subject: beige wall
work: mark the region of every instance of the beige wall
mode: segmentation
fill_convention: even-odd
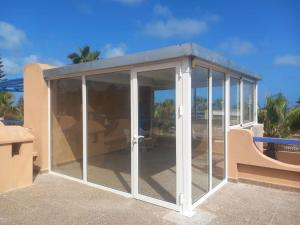
[[[296,188],[300,188],[300,166],[293,165],[281,162],[270,158],[266,156],[257,148],[253,142],[253,131],[246,129],[231,129],[228,134],[228,177],[235,180],[239,179],[243,179],[267,183],[278,185],[286,186]]]
[[[32,155],[33,143],[34,137],[25,129],[21,127],[17,126],[0,126],[0,193],[3,192],[13,190],[17,188],[28,186],[32,184],[33,160],[33,153]]]
[[[29,64],[25,66],[24,73],[24,127],[29,128],[32,133],[36,138],[34,145],[34,150],[38,155],[35,161],[34,160],[34,165],[39,168],[43,171],[48,169],[48,99],[47,84],[43,77],[43,70],[53,68],[53,66],[42,64]]]

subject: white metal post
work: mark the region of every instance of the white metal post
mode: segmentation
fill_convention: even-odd
[[[132,195],[136,198],[138,195],[138,145],[138,141],[137,143],[133,143],[134,136],[138,136],[138,86],[137,73],[135,70],[131,70],[131,130],[131,161],[131,175]]]
[[[182,86],[177,86],[178,90],[182,92],[182,107],[183,111],[182,118],[182,129],[180,129],[178,135],[181,131],[182,142],[179,138],[178,141],[182,143],[180,147],[181,152],[182,162],[182,192],[181,202],[182,210],[182,214],[190,216],[192,212],[192,180],[191,153],[192,149],[191,140],[191,71],[191,60],[187,58],[182,61],[180,71],[180,75],[182,82]]]
[[[87,102],[87,96],[86,81],[86,77],[84,76],[82,76],[82,116],[83,134],[83,173],[83,181],[86,182],[87,180],[87,141]]]
[[[240,123],[242,127],[243,121],[243,78],[241,78],[240,83]]]
[[[208,154],[209,170],[209,190],[213,189],[212,188],[212,114],[213,116],[212,109],[212,71],[209,67],[209,71],[208,88],[208,103],[209,107],[208,114],[209,114],[208,118],[208,122],[209,128],[208,126],[209,134],[209,146],[208,144],[209,150]]]
[[[183,96],[182,89],[183,91],[182,72],[181,63],[178,63],[178,66],[176,66],[176,73],[175,80],[176,88],[175,86],[176,98],[176,151],[176,205],[180,206],[179,207],[182,212],[183,198],[183,170],[182,157],[183,153],[182,142],[182,134],[183,124],[182,120],[183,112],[183,105],[182,94]]]
[[[258,85],[257,83],[259,82],[255,81],[254,86],[254,90],[255,88],[254,93],[254,121],[257,125],[258,121]]]
[[[52,142],[51,119],[51,85],[50,87],[51,83],[49,79],[48,82],[48,88],[47,92],[48,96],[48,170],[50,173],[51,169],[51,158],[52,152],[51,154],[52,148],[51,150],[52,146],[51,140]]]
[[[227,179],[227,171],[228,163],[227,165],[228,159],[227,161],[228,145],[228,139],[227,141],[229,127],[230,123],[230,75],[228,74],[226,74],[225,83],[225,150],[224,155],[225,165],[225,179]]]

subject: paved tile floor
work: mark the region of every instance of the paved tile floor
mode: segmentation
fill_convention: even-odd
[[[253,185],[228,183],[221,189],[195,210],[195,215],[190,218],[184,217],[173,211],[136,200],[127,198],[58,177],[46,174],[44,175],[38,175],[33,186],[6,193],[0,194],[0,224],[15,225],[40,225],[61,224],[65,225],[74,224],[102,224],[121,225],[148,224],[155,225],[164,224],[176,225],[181,224],[185,225],[218,224],[257,224],[300,225],[300,193],[286,191]]]

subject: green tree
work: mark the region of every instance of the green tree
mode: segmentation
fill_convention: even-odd
[[[5,118],[5,116],[11,113],[15,113],[16,111],[15,107],[13,105],[13,95],[11,93],[7,92],[0,92],[0,117],[1,117]]]
[[[175,126],[175,120],[173,119],[175,115],[175,104],[173,100],[171,99],[167,99],[160,103],[155,103],[154,108],[154,125],[160,128],[164,131],[167,132],[170,128]]]
[[[275,95],[267,97],[266,102],[265,108],[259,110],[259,122],[264,124],[265,137],[266,136],[283,138],[285,137],[289,137],[292,133],[300,130],[300,107],[299,105],[293,108],[289,109],[287,100],[283,94],[281,93]]]
[[[1,56],[0,58],[0,81],[3,80],[5,80],[6,76],[6,75],[3,70],[4,65],[3,64]]]
[[[98,51],[91,51],[90,46],[87,45],[82,48],[79,49],[79,53],[75,52],[72,53],[68,55],[68,57],[72,62],[73,64],[77,64],[91,61],[98,60],[99,60],[100,54],[100,52]]]
[[[290,127],[291,132],[296,132],[300,131],[300,104],[297,105],[297,106],[289,110],[288,115],[288,119]]]
[[[24,104],[23,95],[18,101],[17,105],[15,106],[15,110],[14,110],[16,114],[17,119],[19,120],[23,120],[24,114]]]
[[[207,107],[207,99],[200,96],[196,96],[195,103],[197,104],[195,105],[197,112],[199,109],[200,113],[201,111],[205,111]]]
[[[212,108],[216,110],[221,110],[222,109],[224,104],[222,103],[224,102],[223,99],[222,99],[218,98],[220,99],[215,99],[212,104]]]

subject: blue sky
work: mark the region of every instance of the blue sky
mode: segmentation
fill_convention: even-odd
[[[195,42],[243,65],[263,77],[259,87],[259,104],[263,104],[266,95],[282,92],[288,97],[290,105],[294,105],[296,100],[300,98],[300,1],[279,0],[275,1],[268,0],[262,1],[194,1],[110,0],[81,1],[75,0],[29,1],[18,1],[10,0],[1,3],[0,24],[0,54],[4,61],[6,72],[10,78],[21,76],[24,64],[32,62],[39,62],[60,65],[70,63],[65,56],[88,43],[92,48],[100,50],[103,58],[162,47],[187,42]]]

